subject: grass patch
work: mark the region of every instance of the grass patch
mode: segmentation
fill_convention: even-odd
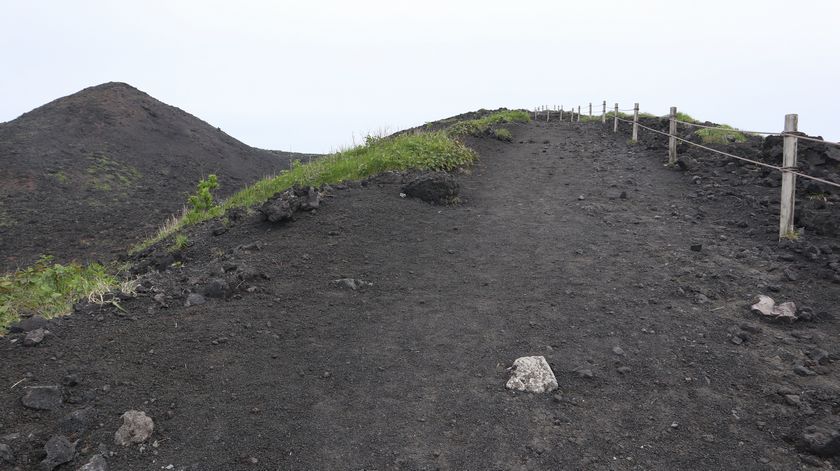
[[[88,166],[85,170],[86,175],[85,182],[88,186],[102,192],[120,191],[124,192],[135,185],[142,175],[136,168],[118,161],[109,157],[103,153],[98,152],[88,156]]]
[[[508,129],[502,128],[497,128],[492,131],[493,137],[499,140],[506,142],[512,142],[513,138],[512,133]]]
[[[38,314],[50,318],[70,313],[74,303],[81,299],[86,298],[92,302],[105,303],[105,295],[121,289],[121,285],[115,277],[107,273],[104,266],[97,264],[84,266],[77,264],[64,265],[53,263],[51,257],[44,256],[33,265],[22,270],[0,276],[0,332],[4,332],[10,325],[18,320],[22,313]]]
[[[632,120],[633,116],[634,115],[622,112],[618,112],[618,117],[621,119]],[[616,114],[616,112],[615,111],[611,111],[607,113],[607,119],[614,119]]]
[[[689,123],[697,123],[699,122],[689,115],[685,113],[679,112],[677,112],[676,117],[677,120]]]
[[[174,238],[173,243],[170,247],[169,250],[171,253],[178,252],[186,248],[189,242],[188,237],[184,234],[176,234]]]
[[[457,140],[451,138],[447,132],[430,132],[432,133],[404,134],[384,138],[367,136],[365,144],[348,150],[328,155],[304,164],[299,161],[293,161],[291,169],[261,180],[241,190],[220,204],[211,206],[205,210],[198,210],[194,207],[185,209],[180,217],[174,217],[167,221],[157,234],[136,246],[130,252],[135,253],[145,249],[188,226],[221,216],[229,209],[254,206],[264,202],[277,193],[295,186],[320,186],[324,184],[334,184],[349,180],[357,180],[388,171],[423,170],[441,170],[448,171],[471,164],[476,158],[476,153]]]
[[[474,136],[482,136],[489,132],[494,125],[513,123],[517,122],[522,123],[526,123],[531,121],[530,113],[526,111],[516,110],[513,111],[507,110],[495,112],[484,117],[476,119],[459,121],[450,126],[446,131],[449,136],[454,137],[469,135]]]
[[[701,140],[703,144],[718,144],[722,145],[737,142],[746,142],[747,138],[745,134],[727,125],[721,125],[716,128],[707,128],[698,130],[695,133]]]
[[[787,240],[796,241],[800,239],[801,235],[799,231],[794,229],[795,230],[792,230],[786,231],[782,238]]]

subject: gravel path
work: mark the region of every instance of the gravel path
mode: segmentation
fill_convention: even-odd
[[[115,470],[361,469],[597,469],[622,470],[795,469],[823,463],[795,449],[803,427],[832,418],[840,388],[831,356],[814,362],[814,351],[837,352],[837,326],[831,315],[840,291],[821,270],[836,257],[826,245],[815,258],[806,242],[781,249],[775,242],[775,210],[751,203],[772,188],[736,188],[692,183],[691,175],[662,167],[662,158],[596,125],[536,123],[513,126],[514,144],[479,138],[470,142],[482,159],[470,175],[460,176],[462,205],[442,208],[399,196],[400,186],[376,179],[365,188],[336,189],[317,212],[280,227],[245,219],[217,238],[205,226],[196,229],[184,268],[147,278],[148,293],[123,305],[128,312],[86,309],[52,327],[56,334],[34,349],[0,338],[0,442],[11,446],[20,469],[31,469],[67,413],[92,406],[96,418],[81,432],[63,434],[79,441],[73,470],[101,448]],[[525,355],[544,355],[557,376],[560,390],[546,394],[515,393],[504,388],[512,360]],[[232,298],[184,308],[185,293],[227,269],[255,274]],[[772,325],[747,310],[757,293],[793,301],[819,315],[817,321]],[[68,372],[78,375],[78,386],[65,386],[65,403],[56,411],[29,411],[19,403],[25,385],[59,384]],[[155,435],[142,447],[118,448],[112,439],[123,411],[144,410],[155,422]],[[374,285],[353,291],[331,282],[340,278],[362,279]],[[804,365],[814,376],[799,376],[795,367]],[[259,251],[236,247],[260,241]]]

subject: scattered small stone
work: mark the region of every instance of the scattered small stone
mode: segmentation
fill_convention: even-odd
[[[801,399],[799,395],[792,394],[788,394],[784,396],[784,398],[788,405],[795,406],[800,406],[801,404]]]
[[[154,429],[154,424],[151,418],[146,415],[144,411],[129,410],[122,415],[123,424],[115,434],[115,444],[123,446],[127,446],[133,443],[142,443],[151,436]]]
[[[48,440],[44,447],[47,457],[39,464],[42,470],[50,471],[61,464],[71,461],[74,458],[76,442],[71,442],[65,437],[61,435],[55,435]]]
[[[190,293],[187,297],[185,304],[186,307],[201,305],[206,303],[206,299],[203,295],[196,293]]]
[[[744,341],[742,338],[736,335],[734,335],[730,337],[730,342],[736,345],[741,345]]]
[[[805,428],[800,436],[799,447],[805,451],[824,458],[832,457],[840,454],[840,434],[836,428],[830,428],[816,425],[812,425]]]
[[[363,280],[350,278],[343,278],[341,279],[333,280],[333,284],[335,284],[340,287],[347,288],[355,291],[364,288],[372,286],[374,284]]]
[[[619,196],[620,199],[627,199],[628,196],[626,191],[622,191]]]
[[[700,293],[696,293],[695,296],[694,302],[698,304],[708,304],[711,302],[709,298],[704,294]]]
[[[95,412],[93,408],[85,408],[83,409],[76,410],[63,417],[59,423],[59,427],[62,432],[72,435],[73,434],[80,434],[85,432],[95,420]]]
[[[796,281],[800,278],[796,272],[789,268],[785,268],[783,272],[785,279],[789,281]]]
[[[679,427],[679,424],[677,422],[673,422],[670,427],[675,429]]]
[[[295,194],[301,199],[300,208],[303,211],[313,211],[319,208],[321,200],[320,193],[312,187],[305,189],[296,189]]]
[[[96,454],[91,458],[89,462],[78,469],[77,471],[108,471],[108,465],[106,460],[102,454]]]
[[[15,460],[14,455],[10,447],[6,444],[0,442],[0,461],[4,461],[10,464],[14,464]]]
[[[530,356],[528,357],[521,357],[515,360],[512,367],[513,374],[506,384],[507,388],[526,392],[541,393],[555,390],[559,386],[553,372],[543,356]]]
[[[620,356],[624,356],[625,354],[624,350],[619,346],[616,346],[612,348],[612,352],[616,355]]]
[[[578,369],[574,370],[575,374],[579,377],[581,378],[590,379],[594,377],[594,374],[592,370],[587,368],[582,368],[584,369]]]
[[[585,200],[585,195],[579,195],[577,199],[581,201]]]
[[[758,326],[753,324],[747,323],[743,323],[739,325],[739,327],[742,331],[752,334],[757,334],[761,333],[762,329]]]
[[[815,376],[816,372],[802,365],[796,365],[794,368],[794,372],[798,375],[803,376]]]
[[[703,434],[702,437],[703,440],[708,443],[713,443],[715,440],[715,436],[711,434]]]
[[[218,224],[214,226],[213,226],[211,230],[212,235],[215,236],[219,236],[227,232],[228,228],[223,224]]]
[[[38,328],[27,333],[23,341],[23,345],[29,347],[33,347],[38,345],[42,343],[46,337],[50,332],[42,328]]]
[[[626,366],[622,366],[618,368],[617,367],[617,372],[621,374],[626,374],[631,372],[632,371],[630,367]]]
[[[54,386],[31,386],[25,388],[25,393],[21,400],[25,407],[36,410],[54,410],[59,408],[62,403],[62,392],[59,386]]]
[[[830,355],[827,351],[820,349],[809,350],[806,354],[811,360],[820,365],[824,365],[828,364],[831,360]]]
[[[29,332],[41,328],[47,328],[49,324],[49,320],[39,315],[36,315],[22,320],[14,324],[9,327],[9,333],[18,333]]]
[[[214,278],[209,281],[203,288],[203,295],[210,298],[218,298],[222,299],[227,298],[230,294],[230,287],[228,283],[223,279],[218,278]]]
[[[79,378],[78,374],[74,373],[69,373],[62,378],[62,384],[67,387],[76,387],[79,383]]]
[[[690,246],[690,250],[696,252],[701,252],[702,250],[702,244],[693,244]]]

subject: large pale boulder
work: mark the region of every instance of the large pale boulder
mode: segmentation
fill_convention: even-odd
[[[547,362],[543,356],[530,356],[528,357],[521,357],[515,360],[512,368],[512,375],[506,384],[506,388],[521,391],[539,393],[549,392],[557,389],[558,384],[554,374]]]

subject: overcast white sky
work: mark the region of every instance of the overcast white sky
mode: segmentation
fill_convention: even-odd
[[[322,153],[345,145],[369,132],[387,128],[392,131],[478,108],[574,105],[605,100],[628,108],[637,100],[644,111],[665,115],[672,104],[696,117],[761,131],[781,130],[785,113],[800,113],[800,130],[840,141],[840,60],[840,0],[786,1],[564,0],[542,1],[335,1],[331,0],[267,1],[138,1],[0,0],[0,123],[52,100],[105,81],[125,81],[165,102],[180,107],[249,144],[264,148]]]

